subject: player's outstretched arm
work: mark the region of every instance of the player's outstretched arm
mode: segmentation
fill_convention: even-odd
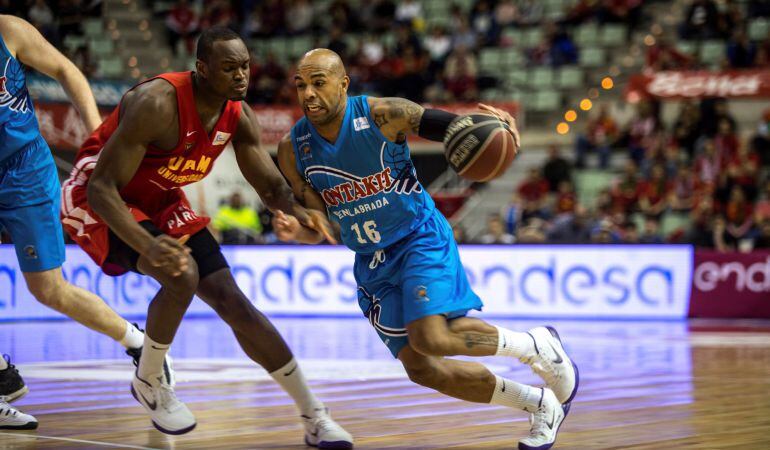
[[[55,48],[40,34],[36,28],[24,20],[16,17],[2,15],[0,19],[0,26],[4,39],[10,50],[20,62],[55,79],[60,83],[78,111],[89,133],[96,129],[102,121],[92,92],[84,75],[75,65]]]
[[[239,168],[248,182],[252,185],[268,208],[274,213],[281,211],[297,219],[300,224],[307,228],[316,230],[322,235],[318,242],[325,237],[332,242],[336,241],[331,235],[331,226],[325,215],[318,214],[308,210],[296,200],[294,194],[268,153],[261,147],[260,129],[254,113],[244,102],[237,130],[232,142]]]
[[[447,128],[451,122],[458,115],[438,109],[427,109],[414,102],[406,99],[393,97],[385,98],[367,97],[370,110],[371,118],[386,138],[394,142],[400,143],[405,141],[406,137],[410,135],[417,135],[432,141],[442,142]],[[513,135],[517,149],[520,145],[520,139],[515,120],[508,112],[485,104],[479,104],[479,109],[485,112],[496,116],[508,124]]]
[[[153,266],[163,267],[172,275],[177,275],[187,267],[187,250],[182,244],[167,236],[163,235],[156,238],[138,224],[122,199],[119,192],[132,179],[141,163],[148,145],[158,139],[164,131],[173,126],[176,116],[176,94],[174,88],[164,81],[156,80],[142,85],[127,93],[121,104],[121,117],[119,125],[102,150],[88,184],[87,191],[89,205],[98,214],[117,236],[149,261]]]
[[[310,211],[315,214],[320,214],[325,217],[327,213],[324,201],[321,197],[297,170],[295,157],[292,146],[290,133],[287,133],[279,143],[277,153],[280,170],[289,182],[295,198]],[[283,241],[296,241],[309,244],[318,244],[325,238],[314,230],[299,226],[292,217],[284,214],[277,214],[274,223],[277,236]],[[335,240],[340,241],[340,228],[336,222],[330,222]]]

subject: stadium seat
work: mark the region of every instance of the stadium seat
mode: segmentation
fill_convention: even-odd
[[[770,33],[770,21],[766,18],[758,18],[750,22],[748,26],[748,36],[750,40],[757,41],[761,41],[767,38]]]
[[[102,19],[87,19],[83,21],[82,26],[84,34],[88,37],[100,37],[104,35],[104,32]]]
[[[704,41],[701,45],[699,55],[700,61],[711,66],[718,66],[725,57],[726,53],[725,45],[724,41],[714,40],[709,41]]]
[[[517,28],[508,28],[503,31],[503,38],[507,41],[511,42],[515,47],[522,48],[523,46],[524,35],[523,31]]]
[[[527,71],[524,69],[513,69],[505,72],[505,79],[506,83],[510,88],[514,89],[518,87],[527,86],[528,82],[527,75]]]
[[[115,48],[114,43],[111,39],[107,38],[96,38],[91,40],[90,45],[90,50],[95,56],[99,58],[108,57],[114,54]]]
[[[502,71],[504,64],[503,54],[504,50],[499,48],[485,48],[480,51],[479,58],[479,67],[481,72],[486,74],[495,75],[499,74]]]
[[[601,48],[593,47],[588,47],[580,49],[580,65],[584,67],[593,68],[599,67],[605,64],[606,57],[605,50]]]
[[[530,48],[535,47],[541,43],[543,39],[544,34],[541,28],[531,28],[524,33],[522,45],[523,43],[524,48]]]
[[[574,35],[574,40],[581,48],[584,47],[596,45],[598,44],[599,29],[597,25],[593,23],[589,23],[580,26],[576,28]]]
[[[614,176],[612,173],[600,170],[580,170],[575,173],[575,188],[578,195],[579,202],[585,205],[593,205],[600,192],[610,186]]]
[[[529,95],[528,101],[525,103],[525,107],[529,107],[532,112],[551,112],[561,107],[561,97],[560,93],[550,89],[546,90],[536,91]]]
[[[697,46],[697,42],[691,41],[681,40],[676,43],[676,49],[682,53],[692,56],[696,55]]]
[[[503,50],[501,56],[503,60],[504,67],[511,69],[516,69],[524,67],[526,64],[526,59],[522,53],[518,50],[513,48],[507,48]]]
[[[109,78],[119,78],[125,76],[123,63],[120,57],[109,57],[101,59],[99,65],[102,76]]]
[[[537,67],[530,70],[528,76],[529,80],[529,84],[535,89],[544,89],[551,88],[554,80],[554,71],[549,67]]]
[[[575,89],[583,86],[584,78],[584,73],[581,68],[572,66],[566,66],[561,68],[559,72],[558,83],[559,88],[564,89]]]
[[[608,24],[603,26],[601,33],[601,43],[606,47],[615,47],[622,46],[627,44],[627,30],[624,25],[616,24]]]
[[[82,46],[87,45],[87,39],[85,36],[81,36],[72,34],[68,34],[64,39],[63,44],[69,49],[73,51]]]

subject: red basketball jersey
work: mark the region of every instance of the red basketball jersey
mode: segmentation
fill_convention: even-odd
[[[164,232],[175,237],[200,231],[210,220],[206,217],[198,216],[190,207],[181,187],[200,180],[212,170],[214,162],[236,131],[241,112],[241,101],[228,101],[213,129],[207,134],[195,106],[192,82],[192,71],[162,74],[145,82],[155,79],[163,79],[175,87],[177,102],[179,132],[177,144],[172,150],[166,150],[150,145],[138,169],[130,181],[121,189],[120,194],[137,221],[150,220]],[[108,252],[108,229],[98,216],[87,204],[87,184],[104,145],[118,126],[120,118],[120,104],[81,146],[69,179],[63,185],[62,217],[66,232],[101,265]]]

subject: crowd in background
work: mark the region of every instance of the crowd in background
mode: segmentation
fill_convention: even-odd
[[[640,102],[632,119],[625,125],[617,124],[604,107],[600,108],[576,141],[574,160],[564,156],[553,146],[543,167],[533,167],[514,192],[510,203],[500,214],[489,218],[488,231],[481,239],[482,243],[542,242],[561,243],[686,243],[723,250],[749,250],[755,248],[770,248],[770,108],[764,112],[748,140],[740,139],[736,124],[724,99],[708,99],[700,102],[687,101],[681,102],[679,116],[671,127],[665,127],[659,117],[659,105],[649,101]],[[575,170],[586,167],[586,153],[594,150],[598,153],[598,167],[604,172],[622,166],[621,172],[586,205],[579,202],[573,178]],[[670,216],[678,216],[677,226],[664,235],[660,226]]]

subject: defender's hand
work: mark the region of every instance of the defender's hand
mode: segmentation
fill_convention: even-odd
[[[153,267],[161,267],[165,272],[174,277],[178,276],[188,269],[190,249],[183,244],[190,238],[188,234],[177,240],[167,235],[163,234],[154,238],[152,244],[143,256],[148,260]]]
[[[322,234],[327,241],[332,244],[338,244],[332,233],[332,227],[326,215],[319,211],[315,210],[310,210],[308,211],[310,222],[309,220],[308,226]]]
[[[285,242],[288,241],[295,241],[298,234],[302,226],[294,215],[286,215],[283,211],[278,210],[272,219],[273,229],[278,239]]]

